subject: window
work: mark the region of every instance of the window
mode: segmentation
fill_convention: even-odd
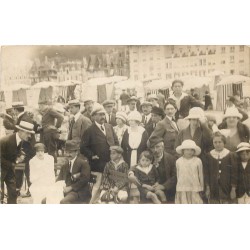
[[[202,66],[202,59],[199,60],[199,65]]]
[[[221,64],[225,64],[225,60],[223,60],[222,59]]]
[[[206,65],[206,59],[203,59],[203,65]]]
[[[137,61],[137,59],[134,59],[133,62],[136,63]]]
[[[169,68],[169,64],[167,62],[166,64],[166,68],[168,69]]]
[[[153,65],[152,67],[151,65],[149,69],[151,70],[149,71],[151,71],[155,70],[154,69]]]
[[[230,52],[234,52],[235,51],[235,47],[233,46],[230,47]]]
[[[244,46],[241,45],[239,49],[242,53],[244,50]]]
[[[244,63],[244,60],[239,60],[239,63]]]
[[[144,80],[147,76],[145,73],[143,76]]]
[[[221,47],[221,53],[225,53],[226,52],[226,48],[225,47]]]
[[[158,73],[158,76],[161,77],[161,73]]]
[[[232,70],[234,69],[230,70],[230,74],[234,74],[234,70]]]
[[[146,60],[146,58],[144,58],[143,61],[144,63]]]
[[[153,60],[153,57],[150,57],[150,60]]]
[[[138,75],[134,75],[134,79],[137,80],[138,80]]]
[[[234,63],[234,56],[230,56],[230,63]]]
[[[244,72],[245,71],[240,71],[239,74],[241,75],[245,75]]]

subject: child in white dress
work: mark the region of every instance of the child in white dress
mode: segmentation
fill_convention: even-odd
[[[194,141],[190,140],[184,140],[181,145],[176,148],[177,153],[183,155],[176,161],[177,179],[176,193],[175,202],[177,204],[202,204],[203,202],[199,193],[204,190],[203,166],[201,160],[197,156],[201,153],[201,149],[196,145]]]

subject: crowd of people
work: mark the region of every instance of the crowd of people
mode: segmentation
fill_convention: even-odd
[[[39,101],[39,116],[26,111],[23,103],[13,103],[12,108],[7,110],[3,116],[3,122],[7,135],[1,138],[1,181],[2,201],[4,198],[4,190],[7,189],[7,203],[15,204],[20,193],[25,175],[29,191],[24,196],[31,196],[34,203],[52,203],[59,204],[88,203],[92,204],[107,203],[147,203],[206,204],[250,203],[250,132],[248,127],[241,122],[249,117],[235,102],[225,110],[222,123],[218,125],[216,118],[206,114],[205,110],[212,106],[211,99],[206,97],[205,107],[197,98],[182,91],[184,83],[180,80],[174,80],[172,84],[172,92],[167,99],[161,90],[158,95],[151,94],[147,96],[146,100],[140,103],[137,97],[128,95],[124,89],[120,97],[121,107],[118,111],[114,100],[107,100],[100,104],[88,99],[84,103],[84,111],[79,100],[71,100],[67,103],[58,103],[54,105],[49,101]],[[59,165],[58,157],[62,157],[66,160]]]

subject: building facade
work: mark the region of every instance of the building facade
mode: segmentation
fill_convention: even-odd
[[[192,45],[188,46],[174,45],[175,46],[161,45],[154,46],[128,46],[129,54],[130,77],[135,80],[144,80],[150,78],[169,79],[169,80],[185,76],[207,76],[215,71],[221,71],[228,75],[231,74],[236,74],[250,76],[250,47],[242,45],[230,45],[224,46],[220,45],[212,46],[213,45],[205,46],[206,45],[196,46]]]

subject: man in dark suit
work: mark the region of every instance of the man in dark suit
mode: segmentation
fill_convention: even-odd
[[[141,109],[143,114],[142,117],[142,126],[144,127],[150,137],[150,131],[153,123],[151,117],[152,105],[153,104],[147,101],[144,101],[141,105]]]
[[[63,115],[58,112],[52,108],[51,107],[52,103],[49,101],[40,101],[39,104],[39,109],[42,114],[42,140],[46,147],[49,154],[53,156],[55,160],[56,163],[57,161],[57,140],[59,137],[59,129],[61,126],[64,118]]]
[[[1,189],[3,189],[5,183],[7,187],[8,196],[7,203],[10,204],[16,204],[17,202],[16,177],[15,174],[15,168],[20,166],[20,164],[24,163],[29,161],[31,157],[30,152],[32,152],[31,144],[29,142],[33,133],[34,135],[34,125],[25,121],[21,121],[19,125],[15,125],[18,130],[17,132],[4,137],[0,140],[1,154]]]
[[[84,104],[85,110],[81,113],[92,121],[91,111],[92,113],[94,106],[94,101],[90,99],[88,99],[84,101]]]
[[[90,127],[92,123],[90,119],[80,113],[80,102],[77,100],[72,100],[68,102],[70,112],[73,116],[73,117],[70,122],[68,140],[72,140],[76,141],[80,143],[84,133],[88,127]]]
[[[101,183],[102,174],[104,170],[106,163],[110,161],[110,154],[109,150],[110,146],[119,145],[119,142],[115,133],[113,129],[112,125],[105,123],[105,114],[106,112],[102,105],[100,105],[94,109],[91,114],[94,122],[85,132],[82,140],[80,152],[88,158],[91,168],[92,173],[97,176],[92,192],[92,197],[90,203],[95,203],[98,199],[100,194],[99,190]]]
[[[65,148],[65,152],[67,157],[69,161],[64,165],[62,167],[58,176],[57,181],[65,180],[66,186],[64,189],[64,198],[59,202],[62,204],[67,204],[88,203],[91,196],[89,187],[90,173],[90,167],[87,160],[84,160],[78,155],[79,151],[79,142],[73,141],[72,140],[66,142]]]
[[[176,187],[177,181],[176,173],[175,158],[170,154],[164,151],[164,147],[163,138],[155,138],[149,143],[149,147],[153,154],[154,158],[154,167],[155,165],[159,175],[159,182],[152,187],[156,190],[154,191],[160,190],[164,191],[167,198],[167,203],[173,203],[175,198]],[[132,172],[133,172],[133,167],[132,167],[130,172],[129,173],[129,180],[136,185],[138,185],[138,181]]]
[[[115,104],[116,103],[112,100],[106,100],[103,102],[103,106],[106,111],[105,118],[106,116],[106,118],[105,122],[112,125],[113,127],[117,125],[116,121],[116,117],[114,112],[113,112]]]
[[[29,112],[25,111],[25,110],[23,102],[13,102],[12,105],[14,115],[17,117],[16,125],[19,125],[21,121],[25,121],[33,124],[35,133],[38,132],[38,131],[40,127],[38,124],[32,117],[33,114]],[[25,174],[28,186],[29,188],[31,184],[30,179],[30,173],[29,164],[27,161],[25,165],[25,169],[24,173],[22,170],[16,170],[16,183],[17,189],[21,189],[23,182],[23,174]],[[36,142],[35,137],[35,136],[36,135],[32,134],[30,142],[32,146],[33,148]],[[26,194],[26,196],[30,197],[30,194],[29,189]],[[13,131],[17,132],[17,128]],[[33,156],[35,153],[36,152],[33,152]]]

